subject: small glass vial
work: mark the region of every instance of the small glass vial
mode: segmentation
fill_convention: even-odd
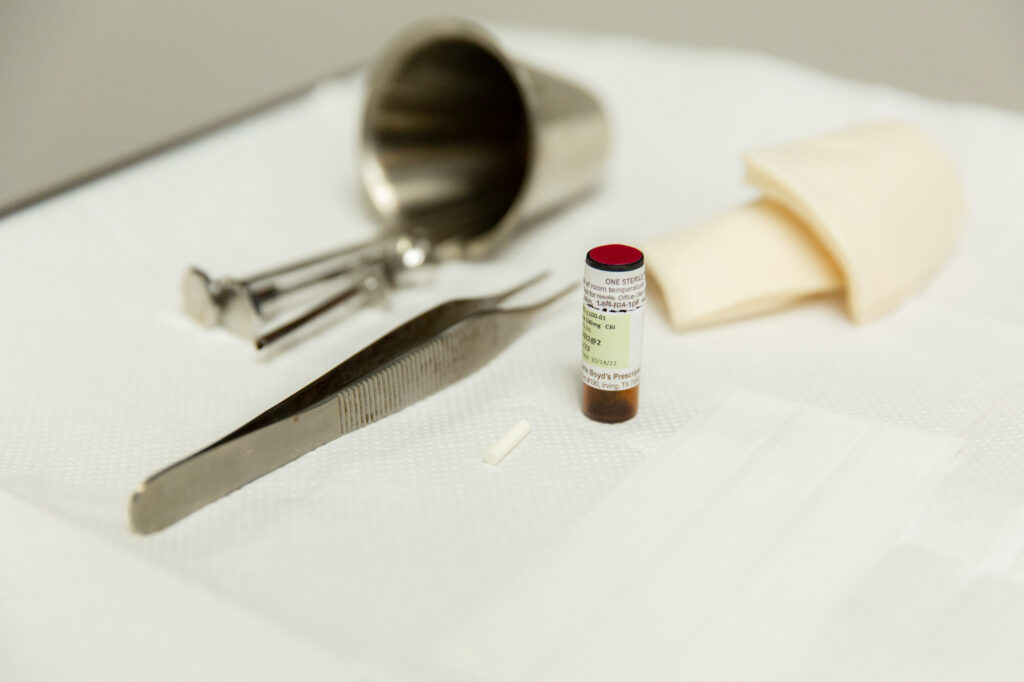
[[[603,422],[622,422],[637,414],[643,323],[643,311],[646,299],[646,285],[643,253],[634,247],[618,244],[609,244],[592,249],[587,253],[584,274],[582,350],[583,413],[591,419]]]

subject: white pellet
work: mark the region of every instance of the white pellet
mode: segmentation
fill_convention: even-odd
[[[525,420],[520,420],[500,439],[488,449],[484,457],[484,461],[493,465],[497,464],[526,437],[530,430],[530,424]]]

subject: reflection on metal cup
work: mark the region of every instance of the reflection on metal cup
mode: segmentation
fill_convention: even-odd
[[[387,230],[425,237],[436,247],[438,257],[480,258],[492,252],[521,224],[571,200],[595,184],[609,149],[609,130],[605,113],[594,95],[562,79],[512,60],[483,27],[463,19],[445,19],[423,22],[403,32],[385,51],[371,73],[363,123],[361,170],[366,196]]]

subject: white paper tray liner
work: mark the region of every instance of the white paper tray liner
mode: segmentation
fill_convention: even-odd
[[[452,660],[481,677],[497,673],[501,680],[551,680],[692,679],[697,680],[780,679],[810,647],[818,630],[895,540],[961,445],[957,440],[744,393],[723,394],[717,406],[693,419],[631,474],[560,546],[549,560],[523,577],[514,588],[501,594],[444,649]]]

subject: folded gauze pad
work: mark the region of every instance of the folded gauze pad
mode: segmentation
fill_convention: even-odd
[[[865,322],[889,310],[922,285],[950,254],[965,217],[962,189],[951,160],[931,137],[911,126],[898,123],[872,123],[784,145],[754,151],[746,154],[747,181],[764,191],[766,198],[748,207],[733,210],[678,233],[665,235],[643,245],[649,272],[660,287],[672,324],[681,329],[703,326],[783,307],[804,298],[844,289],[849,313],[856,322]]]
[[[788,210],[771,201],[763,200],[727,211],[688,229],[662,236],[643,246],[648,271],[654,276],[662,292],[673,325],[682,329],[711,325],[777,309],[811,296],[836,292],[842,289],[843,281],[834,263],[819,245],[813,234]]]

